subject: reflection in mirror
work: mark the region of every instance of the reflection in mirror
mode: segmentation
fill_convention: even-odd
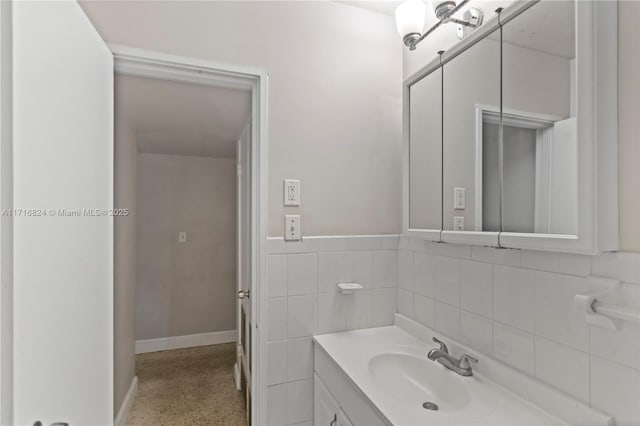
[[[483,116],[483,111],[499,112],[500,100],[500,52],[499,29],[443,65],[444,86],[443,115],[443,210],[444,230],[457,231],[500,231],[499,204],[498,142],[499,127],[487,128],[483,123],[487,118]]]
[[[441,109],[442,79],[441,68],[438,68],[409,87],[410,116],[409,122],[409,229],[424,229],[440,230],[442,225],[441,195],[442,167],[442,114]]]
[[[540,1],[503,26],[503,208],[502,231],[508,232],[576,235],[577,231],[577,134],[575,114],[575,1]]]

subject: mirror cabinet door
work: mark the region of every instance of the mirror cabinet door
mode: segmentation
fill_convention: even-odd
[[[496,232],[500,231],[499,162],[500,68],[500,38],[498,29],[443,65],[443,206],[443,231],[491,231]]]
[[[575,109],[575,2],[558,0],[538,2],[503,26],[503,135],[502,152],[503,174],[503,199],[502,232],[576,235],[578,219],[577,204],[577,131]]]
[[[442,85],[442,70],[438,68],[409,87],[409,229],[420,230],[442,230],[441,192],[442,184],[442,107],[441,103]]]

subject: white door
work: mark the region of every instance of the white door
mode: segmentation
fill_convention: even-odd
[[[237,145],[237,261],[237,284],[238,296],[237,317],[238,345],[236,366],[238,386],[245,395],[247,418],[247,423],[251,425],[251,345],[252,321],[251,296],[250,292],[251,286],[251,167],[250,147],[252,127],[250,119]]]
[[[75,425],[105,425],[113,423],[113,221],[109,211],[113,206],[113,63],[111,53],[76,2],[20,2],[12,3],[13,76],[13,197],[15,211],[13,247],[14,263],[14,424],[31,425],[40,420],[44,426],[58,421]]]

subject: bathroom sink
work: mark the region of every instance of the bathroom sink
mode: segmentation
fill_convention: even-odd
[[[462,377],[438,363],[428,359],[425,348],[400,347],[390,351],[376,354],[366,357],[363,367],[367,368],[375,384],[383,391],[393,396],[397,403],[413,410],[418,407],[429,413],[448,417],[479,418],[488,415],[496,408],[496,397],[486,390],[486,387],[478,377]]]

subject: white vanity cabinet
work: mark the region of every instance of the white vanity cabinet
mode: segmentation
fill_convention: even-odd
[[[353,384],[344,372],[318,344],[314,342],[314,426],[380,426],[392,424],[372,405],[359,388]]]
[[[354,426],[324,384],[317,374],[314,374],[314,425],[319,426]]]

